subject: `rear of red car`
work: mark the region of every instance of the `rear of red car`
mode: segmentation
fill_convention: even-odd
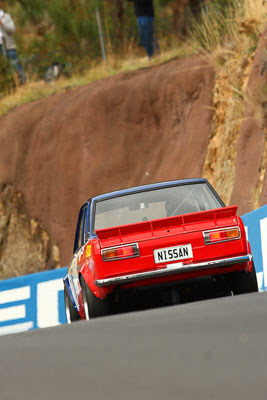
[[[257,278],[242,220],[237,215],[237,206],[226,207],[214,190],[204,178],[196,180],[174,181],[123,190],[95,197],[90,202],[90,219],[88,213],[84,215],[81,232],[85,231],[86,226],[90,226],[89,239],[77,253],[77,261],[80,290],[78,285],[79,310],[81,317],[84,309],[86,318],[110,314],[117,303],[123,303],[125,296],[136,293],[135,301],[140,299],[139,294],[156,292],[154,299],[169,297],[173,303],[191,301],[190,294],[197,298],[202,289],[203,299],[210,288],[216,292],[235,294],[257,291]]]
[[[242,221],[236,214],[237,207],[225,207],[218,209],[183,215],[111,228],[96,230],[96,234],[99,240],[99,247],[96,248],[94,257],[96,266],[94,284],[98,288],[105,288],[107,293],[113,290],[116,285],[125,288],[182,281],[208,275],[225,274],[243,270],[251,271],[251,258]]]

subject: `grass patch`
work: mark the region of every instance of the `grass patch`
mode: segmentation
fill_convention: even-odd
[[[83,86],[96,81],[124,72],[129,72],[137,70],[141,68],[146,68],[166,62],[174,58],[184,58],[192,54],[192,49],[186,45],[181,46],[180,41],[174,40],[172,45],[167,48],[164,48],[164,43],[162,43],[162,51],[160,55],[156,55],[150,62],[146,56],[140,56],[140,52],[137,48],[125,58],[120,58],[109,54],[109,56],[106,64],[104,63],[95,64],[80,74],[74,74],[73,76],[66,78],[62,77],[52,83],[47,84],[43,81],[36,81],[32,80],[22,87],[17,87],[16,92],[5,96],[0,99],[0,117],[5,115],[13,109],[27,103],[31,102],[53,95],[57,94],[76,87]]]

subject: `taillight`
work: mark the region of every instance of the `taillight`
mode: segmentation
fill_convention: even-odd
[[[210,244],[239,239],[241,235],[239,227],[234,227],[232,228],[219,229],[217,230],[207,231],[203,232],[203,233],[205,244]]]
[[[127,245],[114,247],[105,249],[102,249],[101,253],[104,261],[110,261],[135,257],[139,257],[139,249],[138,244],[130,244],[132,245]]]

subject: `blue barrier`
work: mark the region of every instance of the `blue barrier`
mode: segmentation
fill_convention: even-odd
[[[66,323],[64,304],[63,285],[63,278],[67,272],[67,268],[60,269],[38,273],[16,278],[0,281],[0,335],[14,333]],[[242,217],[251,246],[252,252],[257,273],[258,282],[260,291],[267,290],[267,204],[265,206]]]
[[[66,274],[67,268],[43,272],[6,280],[0,282],[0,335],[19,332],[61,324],[66,322],[64,307],[63,282],[62,278]]]
[[[267,205],[266,205],[252,212],[242,216],[242,219],[246,228],[248,238],[250,243],[257,275],[258,281],[259,291],[267,291]]]

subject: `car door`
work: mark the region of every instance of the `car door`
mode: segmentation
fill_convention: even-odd
[[[80,210],[77,224],[76,231],[74,246],[74,251],[73,258],[71,264],[69,268],[69,281],[75,303],[78,310],[79,310],[80,299],[81,293],[81,289],[79,279],[79,261],[83,252],[86,241],[87,234],[88,220],[88,203],[85,203]]]

